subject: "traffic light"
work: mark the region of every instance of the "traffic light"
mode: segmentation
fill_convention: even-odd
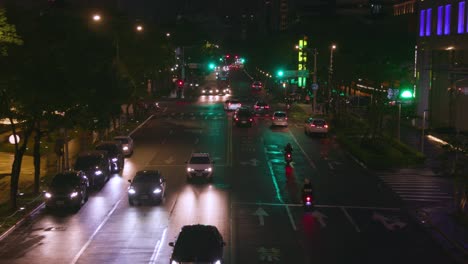
[[[211,63],[208,64],[208,68],[211,70],[214,70],[216,66],[215,64],[211,62]]]
[[[409,89],[405,89],[401,91],[400,96],[401,99],[407,99],[405,100],[412,99],[414,97],[413,92]]]
[[[178,80],[177,83],[178,88],[179,87],[183,87],[184,85],[184,84],[183,80]]]
[[[284,75],[284,71],[282,70],[278,70],[277,73],[278,78],[279,77],[283,77]]]

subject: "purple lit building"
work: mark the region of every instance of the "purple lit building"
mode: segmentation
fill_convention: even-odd
[[[418,37],[415,49],[415,64],[414,73],[416,81],[415,89],[418,115],[423,116],[424,111],[428,112],[429,125],[434,128],[450,128],[464,132],[468,132],[468,8],[468,1],[462,0],[438,0],[434,1],[418,1],[417,5],[418,25]]]

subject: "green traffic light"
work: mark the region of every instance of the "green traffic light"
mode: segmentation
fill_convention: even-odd
[[[241,58],[240,61],[241,63],[245,63],[245,59],[243,58]]]
[[[401,98],[404,99],[408,99],[413,98],[413,93],[409,90],[403,90],[400,95]]]
[[[277,73],[278,78],[279,77],[283,77],[284,75],[284,71],[282,70],[278,70]]]
[[[214,63],[209,63],[208,67],[210,67],[208,68],[212,70],[215,69],[215,67],[216,67]]]

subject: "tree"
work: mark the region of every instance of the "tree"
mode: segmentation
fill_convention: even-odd
[[[0,8],[0,57],[3,56],[7,56],[8,54],[8,46],[11,45],[21,45],[23,44],[23,40],[17,35],[15,26],[7,22],[6,11],[4,8]]]

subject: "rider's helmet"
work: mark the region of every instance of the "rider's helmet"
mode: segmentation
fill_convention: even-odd
[[[304,184],[307,185],[311,183],[309,179],[307,178],[304,179]]]

